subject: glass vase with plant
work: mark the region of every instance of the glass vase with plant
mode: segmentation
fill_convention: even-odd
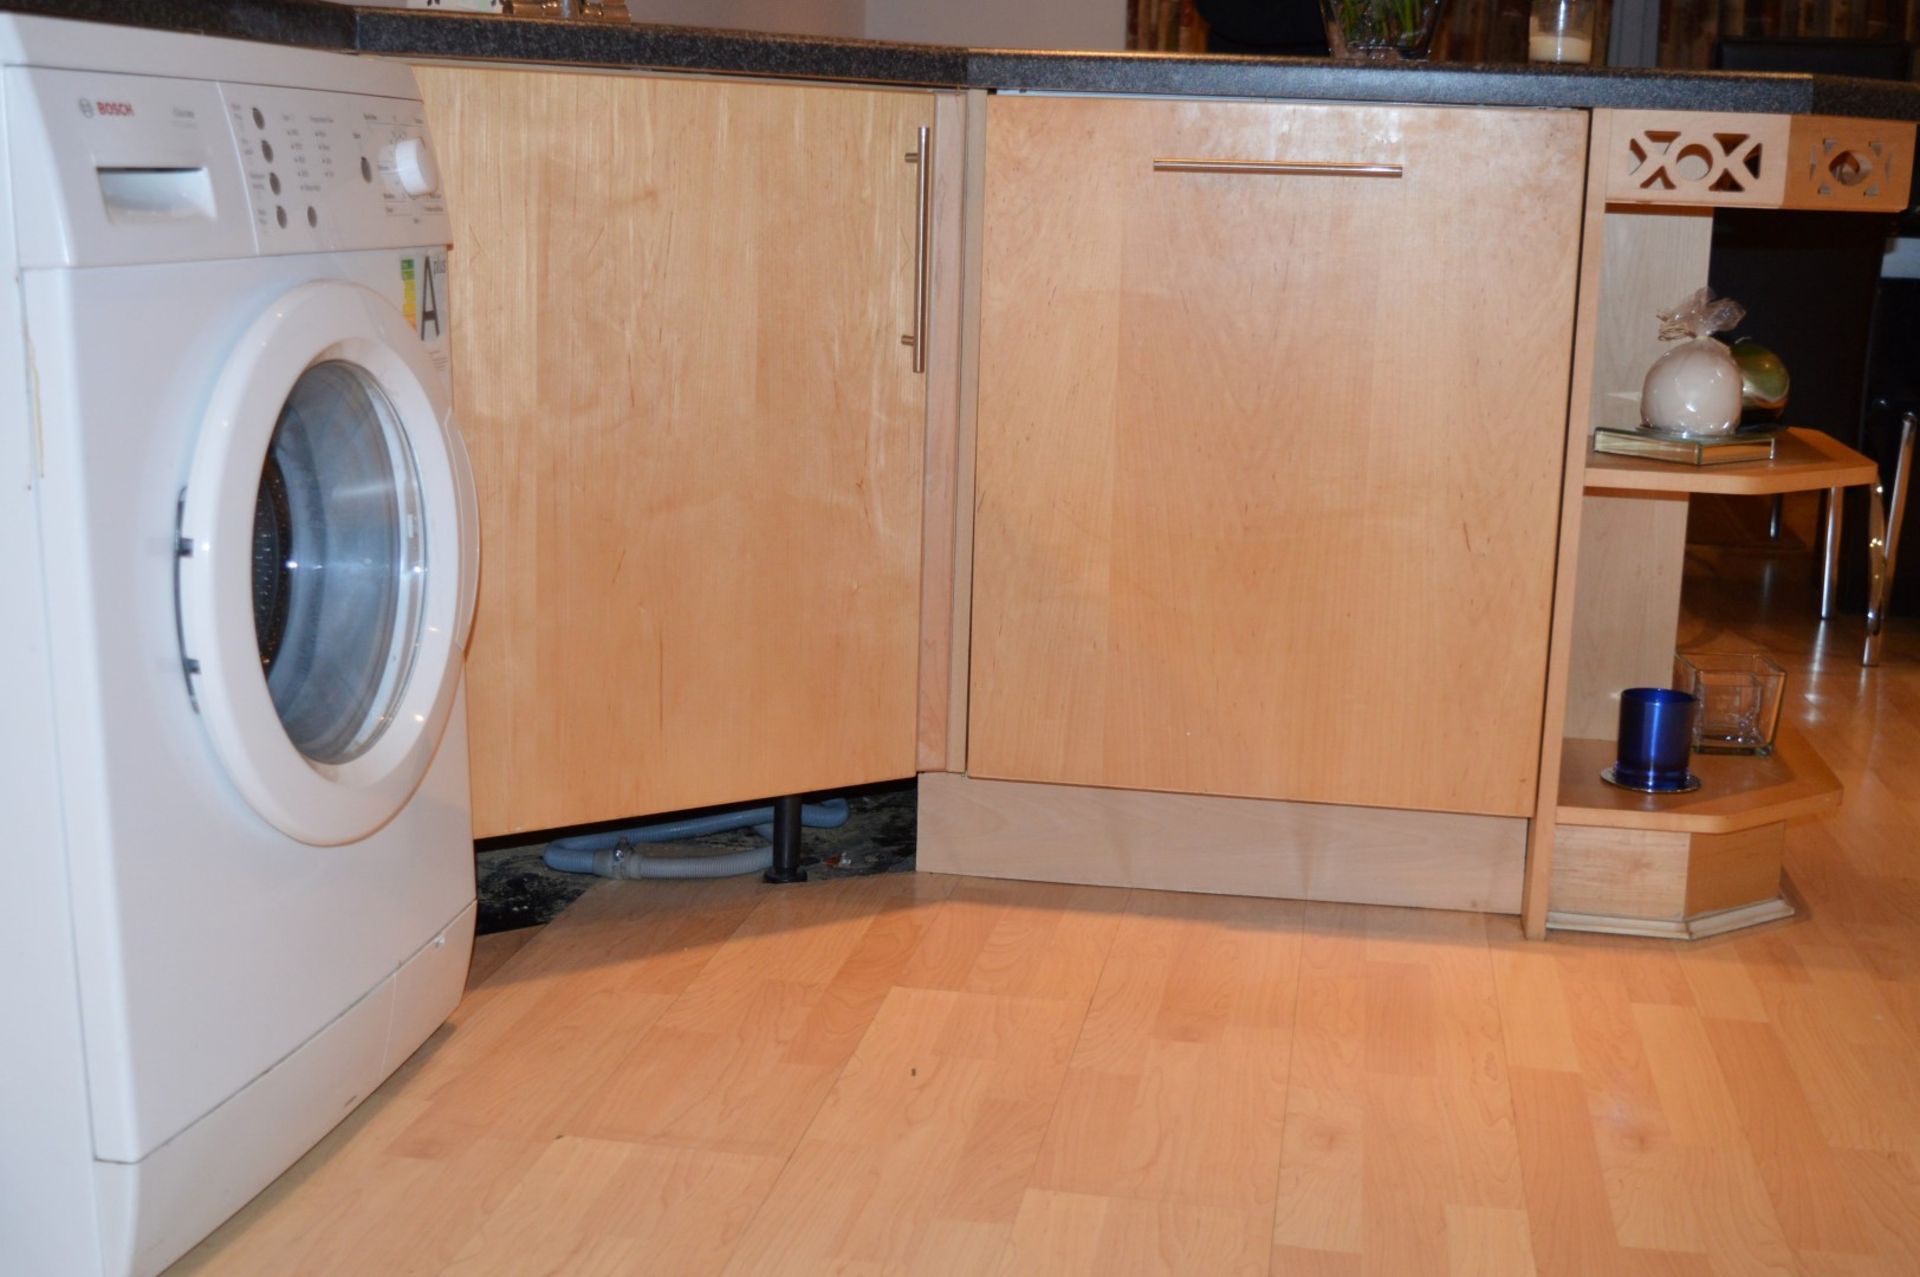
[[[1320,0],[1331,53],[1338,58],[1379,59],[1425,59],[1435,32],[1445,0]]]

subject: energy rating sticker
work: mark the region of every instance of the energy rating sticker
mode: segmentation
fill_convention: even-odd
[[[408,255],[399,259],[402,284],[402,311],[407,322],[423,340],[443,335],[443,327],[439,299],[444,290],[447,266],[445,253],[431,254],[423,260]]]
[[[416,276],[416,260],[411,257],[402,257],[399,262],[403,288],[402,305],[403,314],[409,326],[417,330],[419,326],[418,291]]]

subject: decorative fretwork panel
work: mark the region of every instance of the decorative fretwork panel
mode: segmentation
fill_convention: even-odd
[[[1784,206],[1795,208],[1897,212],[1908,204],[1915,124],[1828,117],[1810,116],[1793,118],[1789,145]]]
[[[1613,111],[1597,113],[1595,144],[1607,146],[1607,194],[1610,203],[1779,207],[1785,187],[1790,128],[1788,117],[1697,112]]]

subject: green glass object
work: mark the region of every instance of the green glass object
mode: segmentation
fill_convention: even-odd
[[[1790,377],[1784,364],[1774,352],[1748,338],[1740,338],[1730,349],[1740,369],[1743,382],[1743,405],[1749,408],[1777,412],[1785,408],[1790,390]]]

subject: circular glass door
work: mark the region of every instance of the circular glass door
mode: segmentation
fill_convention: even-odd
[[[293,746],[314,763],[341,764],[364,754],[392,719],[418,644],[426,562],[412,452],[387,396],[362,369],[338,360],[315,364],[300,375],[281,412],[263,468],[255,506],[252,562],[254,627],[269,694]]]
[[[333,845],[366,836],[400,810],[424,775],[452,710],[473,596],[476,553],[471,480],[437,369],[395,306],[363,287],[329,280],[296,288],[255,322],[216,387],[182,504],[178,598],[182,646],[191,687],[217,754],[247,802],[273,825],[305,842]]]

